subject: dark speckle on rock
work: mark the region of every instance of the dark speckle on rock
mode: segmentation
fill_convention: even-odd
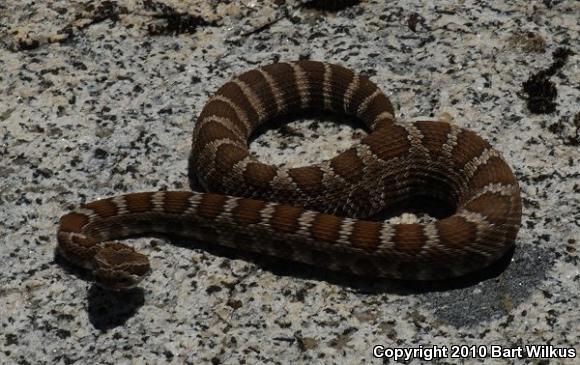
[[[108,156],[108,152],[105,150],[100,148],[96,148],[94,152],[94,156],[99,159],[104,159]]]
[[[558,94],[556,86],[550,79],[560,69],[564,66],[569,56],[573,54],[572,50],[565,48],[559,48],[554,51],[553,55],[554,61],[550,67],[535,74],[523,83],[523,90],[527,97],[527,106],[532,113],[541,114],[548,114],[554,112],[557,105],[555,101]]]

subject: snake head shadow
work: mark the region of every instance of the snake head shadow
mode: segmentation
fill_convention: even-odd
[[[136,286],[150,271],[150,265],[146,256],[136,252],[133,248],[117,242],[104,242],[98,249],[93,259],[93,272],[96,283],[103,288],[110,290],[119,291],[128,290]]]

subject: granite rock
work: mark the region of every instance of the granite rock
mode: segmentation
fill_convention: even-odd
[[[9,0],[0,5],[0,335],[0,364],[165,363],[253,364],[258,363],[383,363],[373,356],[373,346],[420,348],[465,346],[469,349],[548,345],[580,351],[580,247],[580,94],[578,1],[433,2],[365,0],[339,11],[319,11],[294,0],[194,1],[23,1]],[[122,193],[166,189],[187,189],[187,159],[192,128],[205,102],[218,87],[237,73],[271,62],[301,58],[339,63],[368,76],[390,96],[401,120],[424,116],[446,120],[476,131],[501,151],[521,182],[524,216],[514,255],[482,277],[434,285],[383,280],[369,281],[266,258],[202,246],[181,239],[141,238],[128,241],[152,258],[153,273],[138,289],[121,295],[108,293],[89,283],[83,273],[54,261],[58,218],[81,203]],[[250,147],[264,161],[297,166],[329,158],[365,133],[348,119],[342,124],[311,118],[261,134]],[[536,114],[529,110],[522,85],[536,73],[549,69],[559,48],[571,53],[549,80],[557,92],[551,114]],[[443,357],[437,363],[505,363],[488,357],[466,360]],[[528,360],[532,363],[578,363],[579,354],[575,359]],[[428,362],[415,356],[409,363]]]

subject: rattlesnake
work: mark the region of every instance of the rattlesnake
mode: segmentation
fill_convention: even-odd
[[[97,282],[107,288],[119,290],[130,288],[140,281],[150,269],[148,259],[130,247],[110,240],[151,233],[175,234],[335,270],[373,276],[428,280],[458,276],[486,266],[504,254],[514,243],[521,221],[521,198],[517,180],[500,154],[474,132],[443,122],[425,120],[405,123],[396,121],[390,101],[372,81],[341,66],[313,61],[297,61],[272,64],[243,73],[220,88],[205,105],[194,128],[189,166],[191,183],[211,192],[165,191],[128,194],[87,203],[61,218],[58,234],[58,252],[71,263],[92,269]],[[313,110],[340,113],[358,117],[371,132],[361,141],[332,159],[314,165],[294,168],[277,167],[261,163],[248,153],[248,139],[256,127],[269,120],[296,110]],[[436,197],[455,207],[454,215],[425,223],[395,224],[364,219],[401,201],[424,196]]]

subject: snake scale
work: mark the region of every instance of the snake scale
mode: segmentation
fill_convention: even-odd
[[[489,265],[513,246],[521,221],[521,196],[516,178],[500,154],[472,131],[440,121],[399,122],[395,118],[391,102],[372,81],[339,65],[304,60],[272,64],[245,72],[223,85],[206,103],[195,125],[189,162],[190,182],[208,192],[168,191],[134,193],[90,202],[63,216],[60,221],[57,251],[70,263],[91,269],[97,283],[106,288],[120,291],[134,286],[151,270],[147,257],[114,240],[149,234],[175,234],[230,247],[365,276],[426,280],[459,276]],[[349,149],[333,158],[314,165],[293,168],[277,167],[259,162],[249,154],[248,139],[259,125],[282,115],[306,109],[355,116],[371,132]],[[425,223],[396,224],[365,219],[402,201],[422,197],[436,197],[456,208],[452,215]]]

